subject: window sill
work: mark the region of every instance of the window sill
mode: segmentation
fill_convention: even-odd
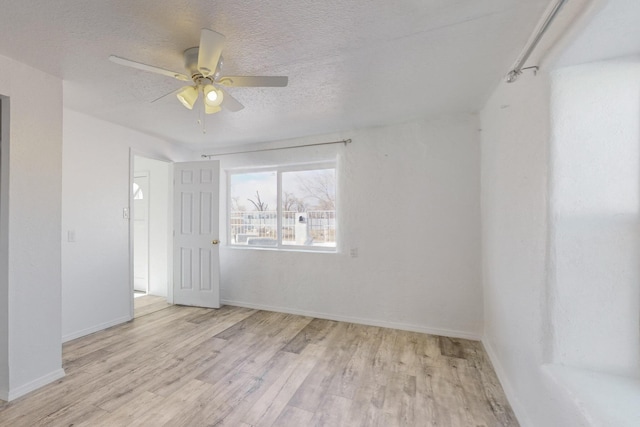
[[[600,426],[635,427],[640,426],[640,378],[614,375],[601,372],[560,365],[551,364],[544,367],[550,377],[569,394],[577,407],[594,426]]]
[[[228,248],[233,250],[248,251],[261,251],[276,252],[299,253],[328,254],[338,254],[337,248],[333,250],[321,249],[301,249],[289,247],[281,247],[283,248],[275,247],[247,246],[241,245],[231,245],[227,244],[222,246],[224,248]]]

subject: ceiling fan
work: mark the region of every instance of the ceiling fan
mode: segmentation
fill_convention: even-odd
[[[187,49],[183,52],[185,68],[188,74],[179,73],[112,55],[109,58],[112,62],[126,66],[171,77],[184,82],[192,81],[192,83],[166,95],[176,93],[178,99],[188,110],[193,108],[201,92],[203,96],[204,110],[206,114],[212,114],[218,112],[223,107],[232,112],[241,110],[245,107],[227,92],[223,90],[221,86],[232,87],[285,87],[288,83],[288,76],[221,76],[223,61],[221,54],[225,43],[225,36],[209,29],[201,29],[200,46]]]

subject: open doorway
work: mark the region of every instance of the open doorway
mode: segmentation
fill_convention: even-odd
[[[149,254],[150,250],[149,233],[149,214],[150,202],[149,179],[149,171],[135,171],[133,185],[133,213],[132,217],[133,225],[133,233],[134,249],[133,254],[134,298],[149,294]]]
[[[170,255],[169,251],[171,223],[170,208],[170,189],[171,163],[152,159],[137,155],[133,155],[132,182],[131,218],[132,252],[132,304],[134,318],[168,307],[167,299],[170,274]]]

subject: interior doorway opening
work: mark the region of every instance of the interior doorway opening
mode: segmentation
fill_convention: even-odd
[[[170,264],[171,258],[170,250],[171,210],[170,186],[171,180],[171,163],[133,154],[132,158],[130,227],[132,247],[131,253],[132,299],[133,317],[146,314],[154,308],[166,308],[171,274]]]
[[[143,171],[134,171],[133,192],[133,214],[131,218],[133,223],[133,229],[134,249],[133,253],[134,261],[133,265],[134,279],[134,297],[145,295],[149,293],[150,266],[149,262],[150,244],[149,228],[150,204],[149,177],[149,170]]]

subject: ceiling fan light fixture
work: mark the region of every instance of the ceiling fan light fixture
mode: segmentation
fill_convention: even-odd
[[[205,104],[212,107],[219,107],[223,100],[223,95],[222,91],[218,90],[211,84],[206,84],[203,89],[204,94]]]
[[[219,106],[212,106],[210,105],[206,102],[204,102],[205,113],[208,114],[213,114],[218,112],[221,111],[221,107]]]
[[[195,104],[195,103],[198,98],[198,90],[196,86],[185,86],[177,93],[177,97],[180,102],[187,108],[191,110]]]
[[[218,96],[217,97],[217,92],[214,90],[212,90],[207,93],[207,101],[211,103],[215,102]]]

